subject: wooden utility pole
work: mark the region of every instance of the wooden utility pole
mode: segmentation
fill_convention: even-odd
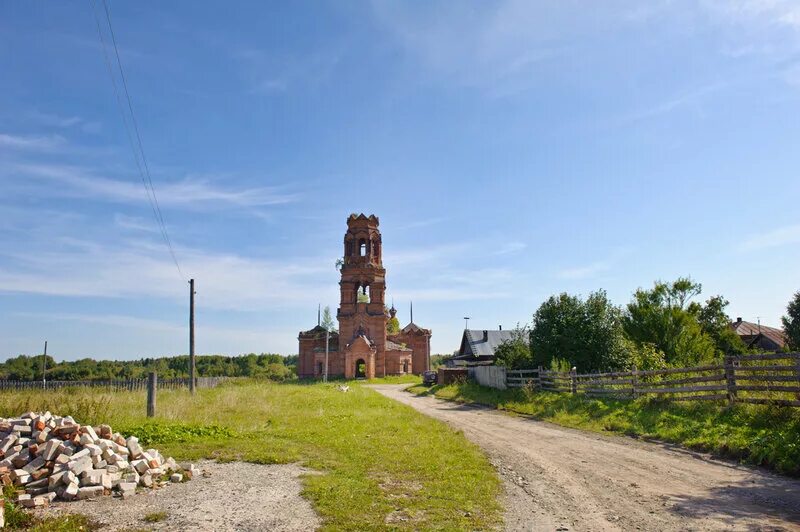
[[[194,279],[190,279],[189,283],[190,287],[190,306],[189,329],[190,327],[189,336],[189,365],[190,381],[189,385],[191,394],[195,394],[196,373],[195,356],[194,315],[194,297],[195,293],[194,286]]]
[[[43,379],[42,381],[43,385],[43,389],[46,388],[46,368],[47,346],[47,340],[46,340],[44,345],[43,362],[43,375],[42,373]]]
[[[156,409],[157,380],[157,372],[150,372],[148,377],[147,392],[147,417],[155,417]]]

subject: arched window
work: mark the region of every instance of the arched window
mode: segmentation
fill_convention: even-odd
[[[408,373],[408,362],[406,359],[403,363],[403,371],[404,373]]]
[[[370,303],[371,299],[370,298],[370,288],[368,284],[364,284],[361,289],[357,289],[357,303]]]
[[[345,244],[345,256],[352,256],[354,252],[353,242],[352,240],[348,240]]]
[[[366,240],[362,238],[362,239],[359,240],[359,256],[365,257],[367,254],[367,244]]]

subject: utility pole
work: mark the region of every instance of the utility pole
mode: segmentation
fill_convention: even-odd
[[[463,318],[465,321],[465,330],[469,329],[468,328],[468,323],[469,319],[472,319],[469,317],[465,317]]]
[[[43,385],[43,389],[46,389],[46,368],[47,346],[47,340],[45,340],[43,357],[42,374],[43,379],[42,381]]]
[[[190,287],[190,309],[189,326],[190,330],[189,333],[189,365],[190,381],[189,385],[191,394],[195,395],[195,390],[196,370],[195,359],[194,310],[194,297],[195,293],[194,286],[194,279],[190,279],[189,283]]]

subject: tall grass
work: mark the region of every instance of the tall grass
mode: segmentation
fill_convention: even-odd
[[[80,423],[106,423],[125,434],[140,433],[147,442],[179,460],[210,458],[223,461],[242,460],[257,463],[298,462],[324,473],[305,476],[303,492],[324,519],[324,528],[335,530],[404,529],[492,529],[500,526],[499,481],[485,456],[462,435],[442,424],[352,381],[348,393],[337,390],[338,383],[282,384],[252,381],[199,390],[194,398],[185,390],[158,391],[156,419],[146,418],[145,392],[104,392],[94,389],[0,393],[0,416],[15,416],[27,410],[47,410],[59,414],[71,414]]]

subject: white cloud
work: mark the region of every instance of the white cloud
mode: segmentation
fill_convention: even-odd
[[[178,278],[175,267],[163,246],[152,241],[127,241],[119,245],[105,245],[94,242],[71,239],[56,239],[51,244],[52,250],[21,251],[1,250],[0,254],[8,257],[0,271],[0,291],[78,297],[113,297],[183,301],[186,291],[182,281]],[[184,272],[198,280],[198,300],[211,309],[256,310],[315,305],[323,293],[328,299],[338,299],[334,271],[327,259],[299,257],[278,260],[245,257],[231,253],[218,253],[186,248],[176,248]]]
[[[25,136],[5,134],[0,134],[0,147],[16,150],[20,150],[42,152],[53,152],[63,148],[66,144],[66,140],[61,135]]]
[[[142,231],[152,233],[158,233],[159,230],[156,224],[153,220],[149,220],[138,217],[133,217],[117,213],[116,213],[114,217],[115,224],[121,228],[136,231]]]
[[[567,280],[582,280],[594,278],[601,274],[612,270],[623,258],[629,254],[629,249],[617,249],[609,256],[603,259],[595,261],[585,265],[567,268],[561,270],[556,273],[556,278]]]
[[[42,195],[89,198],[116,202],[141,204],[146,198],[146,193],[142,184],[137,180],[125,181],[98,176],[96,171],[68,165],[35,163],[21,163],[8,166],[6,175],[22,174],[28,178],[23,185],[29,187],[36,182],[57,183],[58,187],[48,186],[37,188],[37,194]],[[299,194],[284,192],[281,187],[256,187],[241,189],[224,188],[216,185],[207,179],[188,177],[176,182],[162,182],[157,184],[156,188],[159,204],[163,205],[193,209],[216,209],[229,206],[253,208],[279,205],[297,201]]]
[[[343,54],[343,48],[334,45],[326,49],[306,54],[281,54],[256,48],[244,48],[237,50],[233,53],[233,58],[240,63],[243,75],[247,80],[252,93],[277,93],[300,87],[316,87],[328,79],[339,63]]]
[[[77,128],[86,133],[98,133],[102,128],[100,122],[87,120],[79,116],[61,116],[56,114],[33,111],[30,115],[33,120],[45,126],[63,129],[73,128]]]
[[[760,234],[752,235],[741,244],[740,249],[744,251],[754,251],[800,243],[800,224],[796,224],[774,229]]]

